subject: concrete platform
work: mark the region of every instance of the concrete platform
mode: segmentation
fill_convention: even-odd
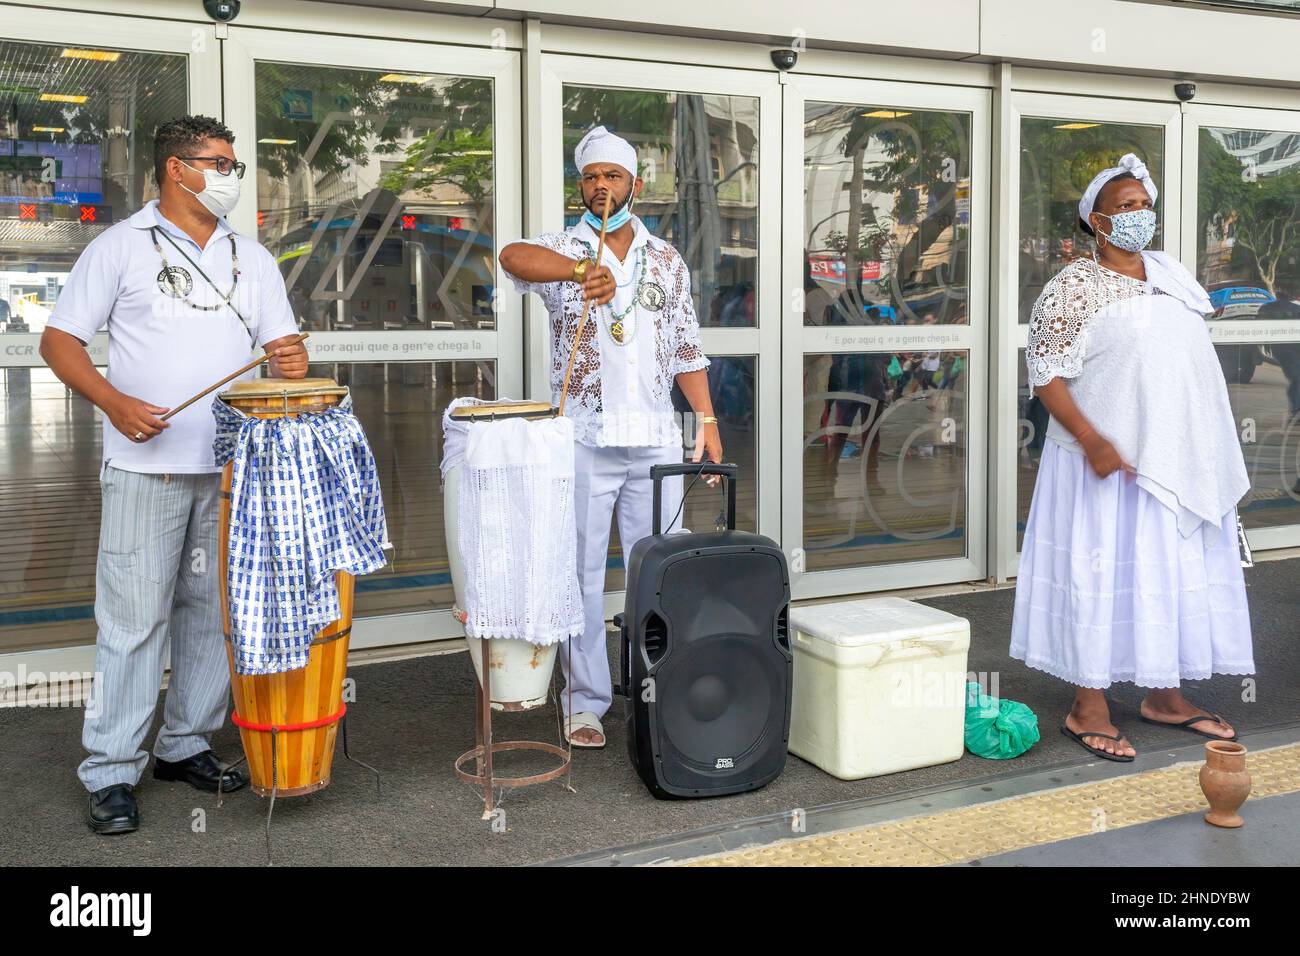
[[[1055,730],[1073,695],[1068,686],[1006,657],[1013,593],[1008,589],[924,599],[973,621],[969,670],[998,675],[1000,695],[1027,703],[1039,717],[1043,740],[1028,753],[1008,763],[966,756],[954,763],[859,781],[841,781],[792,756],[779,780],[755,793],[703,801],[660,802],[651,797],[633,772],[627,754],[619,700],[605,723],[610,742],[603,751],[576,753],[571,793],[561,781],[506,794],[499,828],[481,819],[481,793],[452,776],[452,761],[473,743],[473,672],[466,653],[352,666],[357,695],[348,715],[353,753],[384,772],[383,794],[377,800],[369,773],[337,757],[332,786],[315,795],[277,802],[273,838],[277,863],[319,866],[342,865],[532,864],[590,854],[610,858],[609,847],[643,846],[712,828],[726,833],[757,819],[782,820],[788,839],[793,811],[802,810],[811,822],[841,816],[840,828],[862,824],[849,816],[863,805],[897,816],[886,804],[903,798],[934,801],[937,808],[953,788],[1010,796],[1028,775],[1042,774],[1036,788],[1086,781],[1119,765],[1097,768],[1091,757]],[[80,708],[0,708],[0,798],[7,824],[0,848],[0,864],[105,865],[262,865],[266,858],[264,836],[266,801],[244,790],[217,811],[212,795],[145,776],[138,789],[143,825],[135,835],[96,838],[84,823],[86,795],[74,773],[82,757]],[[1300,653],[1295,597],[1300,561],[1265,562],[1247,572],[1258,672],[1247,690],[1239,676],[1186,684],[1188,699],[1223,714],[1252,740],[1282,730],[1274,745],[1291,741],[1288,728],[1300,727]],[[1111,694],[1118,724],[1147,759],[1197,745],[1198,737],[1137,722],[1138,689],[1119,684]],[[498,734],[554,741],[558,727],[553,709],[501,718]],[[233,760],[241,751],[237,735],[227,724],[213,739],[218,753]]]

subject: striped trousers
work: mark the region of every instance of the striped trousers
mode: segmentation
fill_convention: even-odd
[[[219,504],[219,474],[148,474],[131,472],[104,465],[101,476],[102,514],[96,581],[95,613],[97,628],[95,678],[83,726],[83,745],[89,754],[77,770],[83,785],[92,792],[115,784],[136,784],[144,772],[149,755],[141,748],[154,719],[158,694],[170,643],[171,677],[165,699],[163,720],[154,745],[154,755],[169,762],[183,760],[209,749],[208,737],[220,728],[229,698],[229,677],[221,625],[217,552]]]

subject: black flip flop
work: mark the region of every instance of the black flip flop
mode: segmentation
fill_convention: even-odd
[[[1226,724],[1219,714],[1207,715],[1199,715],[1182,722],[1167,722],[1148,718],[1139,713],[1140,720],[1149,724],[1170,728],[1183,730],[1209,739],[1233,742],[1238,739],[1236,732],[1230,737],[1209,733],[1196,729],[1190,725],[1203,721],[1212,721],[1221,725]]]
[[[1134,761],[1134,756],[1109,753],[1103,749],[1087,744],[1083,738],[1090,736],[1099,736],[1118,742],[1123,739],[1121,735],[1114,735],[1098,732],[1085,732],[1077,735],[1063,723],[1060,727],[1061,732],[1074,740],[1095,756],[1117,762],[1130,762]]]

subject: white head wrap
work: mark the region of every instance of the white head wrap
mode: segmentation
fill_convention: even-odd
[[[596,126],[589,131],[576,146],[574,154],[575,164],[580,173],[589,165],[596,163],[612,163],[625,169],[634,179],[637,175],[637,156],[635,148],[624,139],[610,132],[603,126]]]
[[[1121,158],[1118,166],[1105,169],[1096,175],[1085,190],[1078,206],[1079,216],[1084,222],[1088,222],[1088,216],[1092,212],[1097,198],[1104,186],[1113,178],[1124,173],[1131,173],[1145,188],[1153,204],[1157,197],[1158,191],[1145,164],[1134,153],[1128,153]]]

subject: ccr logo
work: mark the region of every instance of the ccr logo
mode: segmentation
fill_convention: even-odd
[[[18,356],[31,356],[34,352],[34,346],[30,345],[7,345],[5,351],[7,355]]]

